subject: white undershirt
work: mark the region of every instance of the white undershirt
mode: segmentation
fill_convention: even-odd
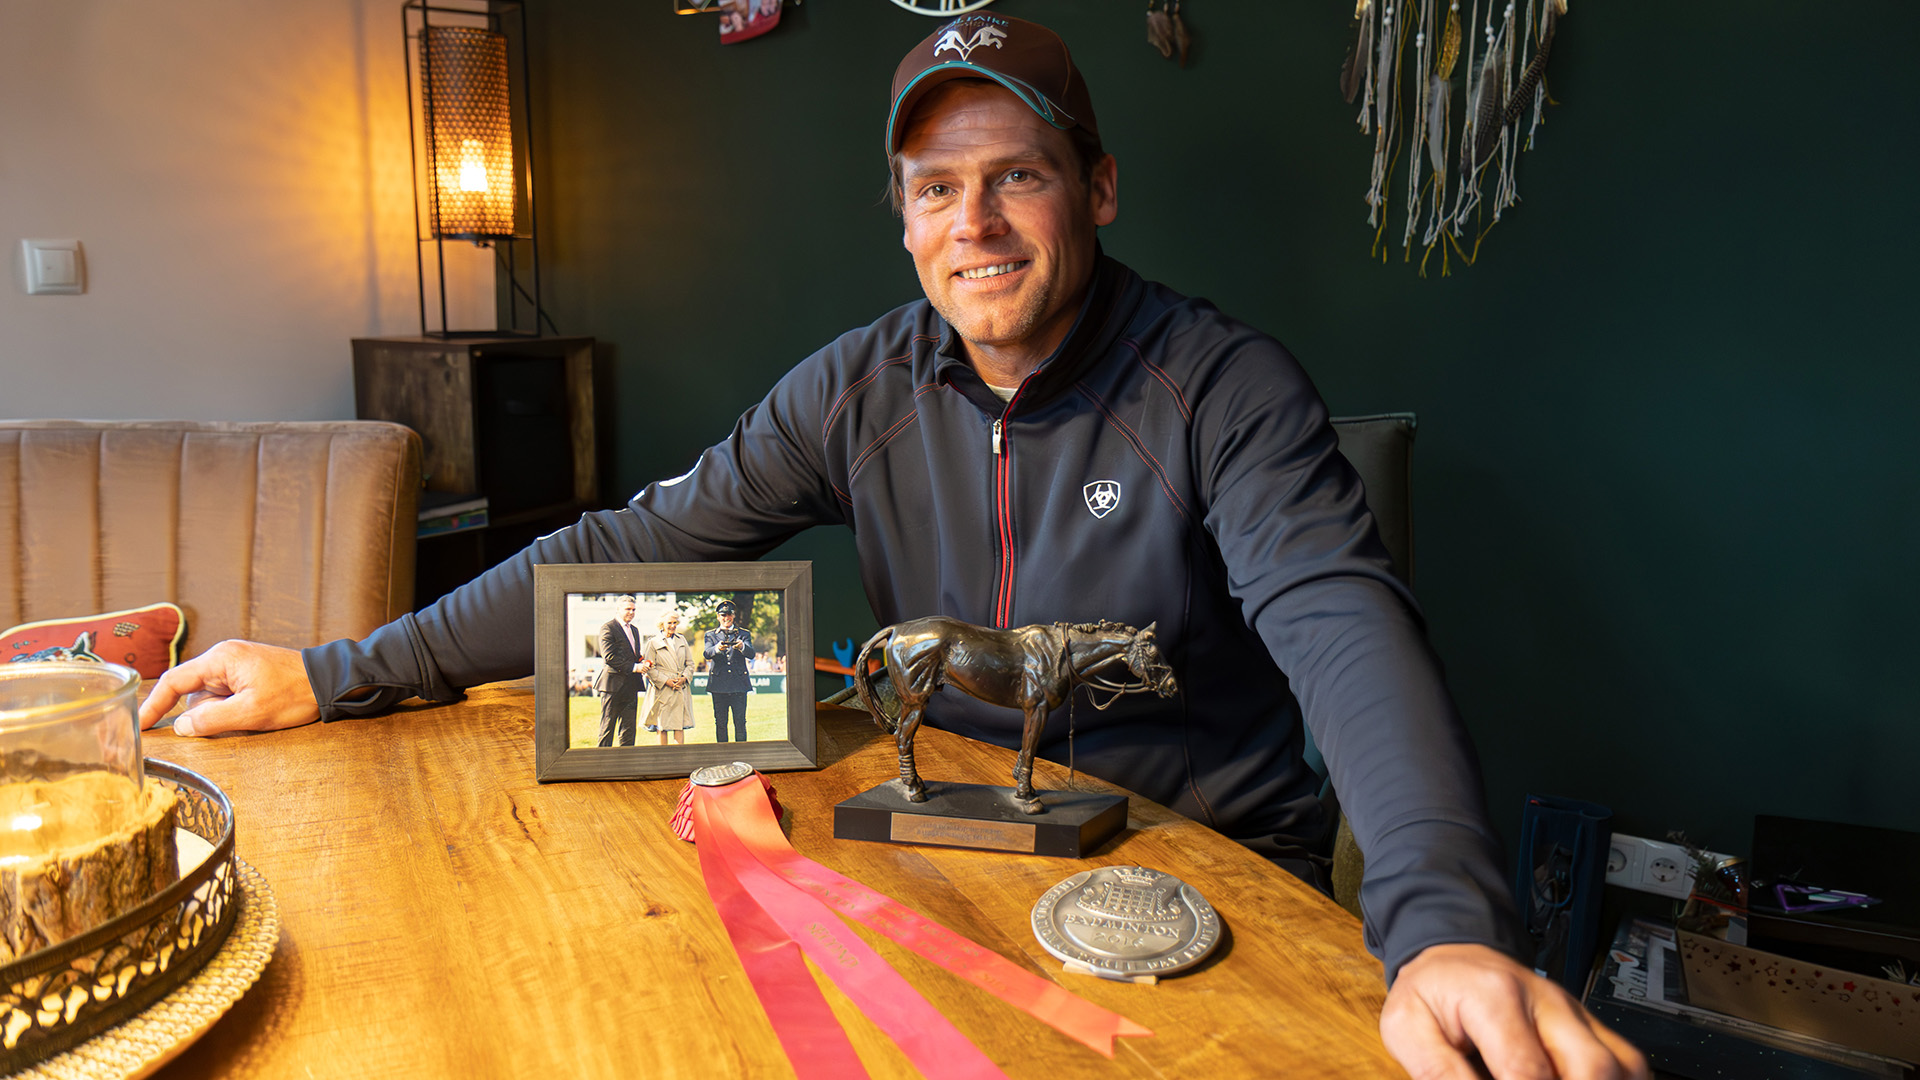
[[[1019,388],[1018,386],[1006,387],[995,385],[988,382],[988,387],[1004,402],[1010,402],[1013,397],[1017,392]]]

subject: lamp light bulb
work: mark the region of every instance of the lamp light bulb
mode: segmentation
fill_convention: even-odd
[[[459,191],[484,193],[488,191],[488,182],[484,144],[478,139],[464,139],[461,145],[459,171]]]

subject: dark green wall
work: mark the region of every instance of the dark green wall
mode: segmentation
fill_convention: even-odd
[[[1122,214],[1103,242],[1139,270],[1274,332],[1304,360],[1336,413],[1415,409],[1419,590],[1460,705],[1481,747],[1494,814],[1511,839],[1526,791],[1595,799],[1615,807],[1621,829],[1658,836],[1675,827],[1720,850],[1745,851],[1753,812],[1786,813],[1920,829],[1920,639],[1919,470],[1910,423],[1920,386],[1909,338],[1920,95],[1907,72],[1920,21],[1914,5],[1879,1],[1836,10],[1784,3],[1575,2],[1555,48],[1550,121],[1519,173],[1525,202],[1488,236],[1481,264],[1445,279],[1370,260],[1362,203],[1370,149],[1334,89],[1348,29],[1344,3],[1188,3],[1200,47],[1184,72],[1145,46],[1139,3],[1003,0],[994,10],[1046,20],[1074,45],[1121,169]],[[918,292],[883,192],[882,125],[893,62],[935,23],[876,0],[808,0],[768,39],[722,49],[711,17],[672,17],[665,0],[552,0],[536,9],[547,271],[560,327],[611,343],[617,493],[681,471],[797,358]],[[799,540],[787,553],[820,559],[821,642],[871,629],[844,536]]]

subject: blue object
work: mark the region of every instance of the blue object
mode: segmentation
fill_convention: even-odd
[[[856,655],[856,647],[853,639],[849,638],[843,642],[830,642],[832,651],[837,662],[846,667],[851,668]],[[845,685],[849,688],[854,686],[853,676],[849,675],[845,677]]]
[[[1598,935],[1601,898],[1611,834],[1611,809],[1578,800],[1529,795],[1524,806],[1520,848],[1516,862],[1515,895],[1534,954],[1530,965],[1542,975],[1557,982],[1577,997],[1582,994]]]

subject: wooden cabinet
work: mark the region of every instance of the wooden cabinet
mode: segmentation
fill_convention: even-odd
[[[420,540],[415,606],[423,606],[513,554],[533,538],[599,506],[591,337],[535,338],[503,337],[402,337],[352,340],[357,417],[402,422],[423,436],[423,477],[428,490],[483,495],[489,500],[487,527]]]

